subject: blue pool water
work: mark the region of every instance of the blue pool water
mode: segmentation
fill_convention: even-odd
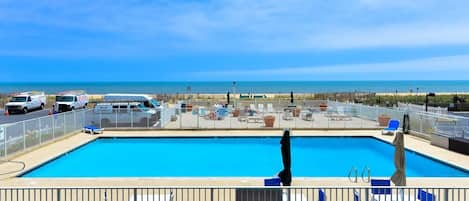
[[[274,175],[282,169],[279,138],[275,137],[259,137],[237,138],[231,137],[229,138],[100,138],[55,159],[21,176],[24,177],[246,177],[269,177]],[[392,145],[371,137],[292,137],[292,171],[294,177],[346,177],[352,166],[362,169],[366,166],[370,168],[372,177],[390,177],[394,170],[393,157],[395,149]],[[469,172],[448,165],[411,151],[406,151],[407,165],[407,176],[412,177],[469,177]]]

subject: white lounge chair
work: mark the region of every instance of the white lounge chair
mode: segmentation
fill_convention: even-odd
[[[260,113],[264,113],[264,104],[258,104],[258,112]]]
[[[271,103],[267,103],[267,112],[270,113],[274,113],[275,111],[273,107],[273,104]]]
[[[249,109],[253,111],[257,111],[256,106],[255,108],[255,104],[250,104],[250,105]]]

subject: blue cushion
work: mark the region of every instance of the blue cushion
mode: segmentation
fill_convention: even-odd
[[[272,178],[270,179],[265,179],[264,182],[264,186],[280,186],[281,182],[280,178]]]
[[[352,200],[356,201],[360,201],[360,197],[358,192],[356,190],[354,193],[354,199]]]
[[[389,180],[376,179],[372,179],[371,182],[371,186],[373,187],[377,186],[390,187],[391,185],[391,181]],[[391,194],[391,189],[389,188],[372,188],[372,194]]]
[[[93,125],[88,125],[83,128],[92,130],[99,129],[95,126]]]
[[[435,201],[435,196],[432,194],[425,191],[421,189],[418,189],[418,196],[417,196],[419,200],[424,201]]]
[[[325,201],[326,200],[325,196],[326,197],[325,193],[323,189],[319,189],[319,193],[318,191],[319,197],[319,201]]]
[[[399,124],[400,124],[399,120],[392,119],[389,121],[388,128],[393,129],[397,129],[399,128]]]

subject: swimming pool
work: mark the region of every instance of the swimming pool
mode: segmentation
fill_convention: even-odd
[[[28,178],[47,177],[271,177],[282,169],[279,137],[209,137],[205,138],[99,138],[21,175]],[[394,171],[393,157],[395,148],[390,144],[372,137],[292,137],[292,172],[294,177],[347,177],[349,171],[353,166],[360,170],[367,166],[371,169],[371,177],[390,177]],[[438,161],[412,151],[406,151],[407,177],[469,177],[469,172]]]

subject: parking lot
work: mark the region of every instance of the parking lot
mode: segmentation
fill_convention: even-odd
[[[17,122],[31,119],[40,117],[47,116],[49,112],[49,109],[40,110],[36,110],[28,113],[26,114],[13,114],[7,115],[9,116],[4,115],[4,109],[0,109],[1,114],[0,119],[0,124],[5,124]]]

